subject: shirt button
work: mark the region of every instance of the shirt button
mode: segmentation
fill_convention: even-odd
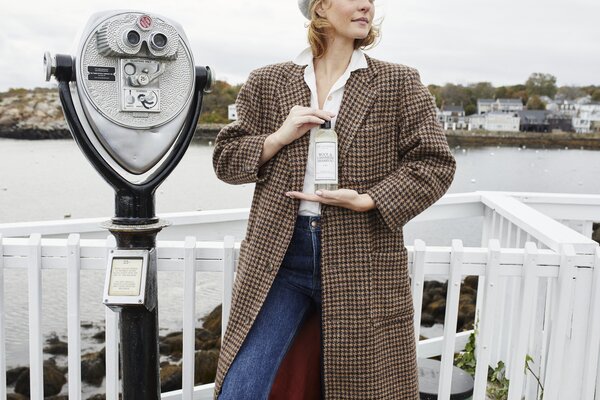
[[[332,95],[329,95],[327,99],[329,101],[331,101],[333,99]]]

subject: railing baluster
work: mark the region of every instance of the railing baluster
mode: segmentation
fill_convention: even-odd
[[[119,337],[118,314],[105,306],[105,322],[106,338],[105,343],[106,347],[105,352],[106,380],[106,400],[119,400]],[[105,265],[108,265],[108,259],[109,251],[116,246],[115,238],[111,235],[109,235],[106,242]]]
[[[3,238],[0,232],[0,399],[6,399],[7,394],[6,391],[6,347],[5,340],[6,342],[5,329],[5,312],[4,289],[4,259]]]
[[[416,341],[418,343],[420,336],[420,325],[422,309],[424,278],[425,257],[426,251],[426,246],[424,240],[417,239],[414,243],[413,269],[412,286],[412,291],[414,310],[414,325]],[[417,352],[418,354],[418,347]]]
[[[591,293],[589,317],[590,325],[587,340],[586,348],[587,350],[583,369],[582,400],[593,400],[596,386],[596,382],[598,371],[598,364],[600,348],[600,249],[597,247],[594,257],[592,285]]]
[[[42,282],[41,259],[41,235],[37,234],[32,234],[29,241],[28,268],[29,326],[30,395],[30,399],[42,400],[44,396],[43,393],[43,369],[42,324],[41,318],[42,300]]]
[[[183,357],[182,392],[183,400],[193,400],[195,355],[195,332],[196,310],[196,267],[195,263],[196,259],[195,253],[196,243],[196,237],[186,237],[184,247],[184,298],[183,331]]]
[[[223,291],[222,324],[222,339],[225,332],[230,313],[234,276],[235,260],[234,237],[229,235],[224,237],[223,268]]]
[[[68,334],[68,385],[69,399],[73,399],[77,400],[81,399],[81,345],[80,322],[80,234],[72,234],[68,236],[67,249],[67,280]]]
[[[505,238],[503,237],[504,223],[506,220],[503,216],[499,215],[498,214],[499,219],[498,234],[497,232],[496,238],[500,239],[501,245],[503,245],[504,241]]]
[[[572,291],[574,272],[574,252],[573,247],[569,245],[565,245],[562,249],[561,254],[561,262],[559,270],[558,285],[558,292],[555,297],[557,301],[557,305],[554,322],[552,325],[552,334],[550,340],[550,344],[547,367],[544,383],[544,400],[556,400],[560,399],[562,377],[561,370],[563,366],[563,360],[568,328],[572,295]]]
[[[498,315],[495,315],[497,300],[498,302],[497,284],[499,272],[500,260],[500,246],[498,240],[490,240],[488,247],[488,254],[485,277],[486,287],[478,286],[478,290],[484,291],[483,313],[479,316],[480,320],[478,329],[479,333],[476,339],[476,357],[477,361],[473,397],[475,399],[485,399],[486,395],[488,368],[491,358],[492,341],[495,321]]]
[[[526,394],[526,399],[537,399],[540,388],[537,379],[532,375],[534,374],[541,379],[543,368],[544,356],[543,352],[546,345],[547,333],[547,325],[545,317],[545,308],[548,285],[549,278],[543,277],[538,277],[538,281],[537,294],[535,300],[534,315],[531,322],[532,328],[528,347],[531,351],[532,363],[530,367],[533,373],[527,373]]]
[[[518,325],[515,325],[514,334],[515,332],[511,363],[510,380],[508,400],[521,400],[524,378],[525,358],[527,351],[527,346],[530,333],[530,329],[537,298],[538,275],[537,262],[537,249],[534,244],[530,242],[525,245],[524,258],[522,269],[522,278],[521,293],[526,295],[521,295],[520,307],[516,313],[519,318]]]
[[[464,253],[462,241],[456,239],[452,241],[452,246],[450,266],[447,289],[447,294],[445,314],[443,347],[441,357],[440,377],[438,391],[438,399],[443,400],[449,400],[452,380],[452,373],[456,335],[458,310]]]
[[[486,246],[492,234],[493,230],[493,211],[491,208],[484,206],[484,212],[482,230],[481,246]]]

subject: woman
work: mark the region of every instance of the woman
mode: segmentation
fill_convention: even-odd
[[[374,3],[367,0],[299,0],[300,9],[310,21],[309,40],[311,46],[294,61],[265,67],[252,72],[237,98],[238,120],[222,129],[217,138],[212,162],[218,178],[230,184],[256,183],[245,239],[241,245],[230,315],[222,345],[215,383],[215,395],[220,399],[267,399],[279,365],[310,312],[318,312],[321,322],[321,357],[321,397],[328,399],[418,399],[418,388],[412,299],[401,227],[443,195],[453,179],[456,164],[436,118],[434,102],[415,69],[369,58],[360,49],[373,43],[378,29],[373,25]],[[313,150],[309,139],[319,125],[330,120],[338,135],[339,161],[339,190],[314,192]]]

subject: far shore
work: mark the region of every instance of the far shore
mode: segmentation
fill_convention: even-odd
[[[479,131],[445,131],[449,146],[474,147],[499,146],[508,147],[555,148],[577,148],[595,150],[600,150],[600,133],[581,134],[569,132],[496,132],[477,130]],[[71,135],[68,129],[43,130],[31,129],[7,130],[0,130],[0,138],[32,140],[71,139]],[[223,124],[198,124],[194,139],[200,141],[214,141]]]

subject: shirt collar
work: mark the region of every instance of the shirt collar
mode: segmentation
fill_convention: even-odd
[[[355,49],[352,54],[351,59],[346,72],[352,72],[356,70],[364,68],[368,68],[368,64],[365,55],[363,51],[359,49]],[[314,69],[313,56],[312,51],[310,46],[301,52],[294,60],[293,62],[298,65],[303,66],[305,65],[309,67],[306,68]]]

